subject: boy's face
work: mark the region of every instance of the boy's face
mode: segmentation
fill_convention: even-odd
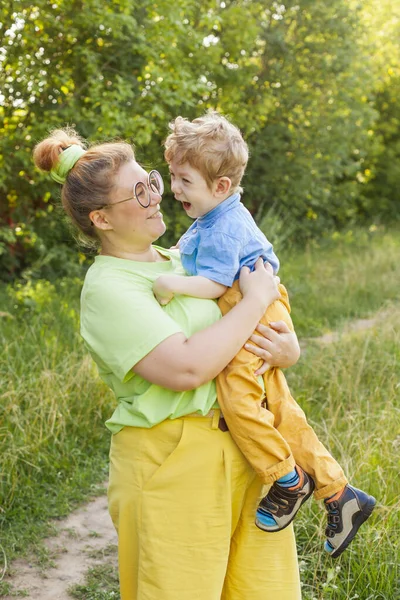
[[[171,189],[174,195],[175,199],[182,203],[182,205],[188,216],[194,219],[204,216],[229,196],[229,190],[225,193],[221,193],[219,185],[219,180],[214,181],[210,190],[205,179],[200,172],[194,168],[188,163],[179,164],[173,160],[169,165],[171,177]]]

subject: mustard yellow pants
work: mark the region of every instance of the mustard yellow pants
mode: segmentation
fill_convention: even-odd
[[[228,433],[218,430],[219,409],[210,417],[188,417],[165,421],[150,429],[127,427],[112,437],[110,459],[109,510],[118,534],[121,599],[129,600],[300,600],[301,595],[295,542],[292,525],[280,532],[268,533],[259,530],[254,523],[255,510],[264,489],[261,482]]]
[[[320,499],[329,497],[344,487],[347,481],[342,469],[319,440],[315,432],[309,424],[303,411],[291,395],[285,377],[280,369],[271,368],[263,376],[265,391],[253,372],[262,364],[260,359],[243,348],[217,378],[217,389],[218,401],[233,438],[264,484],[270,484],[292,470],[295,464],[300,465],[314,480],[316,484],[315,498]],[[281,320],[285,321],[293,332],[293,324],[289,314],[290,306],[286,289],[280,284],[281,298],[268,308],[261,322],[267,326],[270,322]],[[218,301],[222,314],[226,314],[242,298],[237,280]]]

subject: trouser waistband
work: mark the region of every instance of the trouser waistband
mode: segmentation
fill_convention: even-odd
[[[212,409],[205,415],[198,413],[191,413],[183,417],[186,418],[212,418],[212,429],[219,429],[224,432],[229,431],[228,426],[222,414],[220,409],[216,409]]]

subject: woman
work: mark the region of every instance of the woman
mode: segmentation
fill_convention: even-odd
[[[295,543],[292,527],[271,535],[254,526],[254,511],[262,492],[261,483],[232,440],[217,405],[214,379],[250,337],[260,345],[252,351],[263,359],[284,367],[298,360],[297,340],[283,328],[283,334],[262,328],[263,338],[251,334],[268,305],[278,297],[277,283],[270,270],[259,261],[253,273],[244,268],[239,281],[244,299],[222,319],[215,301],[177,296],[165,307],[160,307],[152,292],[153,281],[163,273],[183,273],[178,252],[153,245],[166,229],[160,210],[163,182],[158,172],[147,173],[136,161],[131,147],[125,143],[97,144],[86,151],[74,130],[58,130],[35,148],[34,163],[63,185],[62,200],[65,210],[83,235],[98,243],[100,251],[86,276],[81,299],[81,332],[103,379],[115,393],[119,404],[106,426],[111,430],[109,509],[119,537],[119,565],[122,600],[259,600],[267,598],[299,600],[300,590]]]

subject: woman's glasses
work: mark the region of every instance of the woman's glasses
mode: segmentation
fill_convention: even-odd
[[[114,203],[107,204],[101,207],[101,209],[108,208],[135,198],[141,207],[146,208],[150,205],[151,200],[150,191],[155,194],[162,196],[164,189],[164,185],[162,177],[158,171],[152,169],[148,176],[148,181],[144,183],[140,181],[134,185],[133,196]]]

